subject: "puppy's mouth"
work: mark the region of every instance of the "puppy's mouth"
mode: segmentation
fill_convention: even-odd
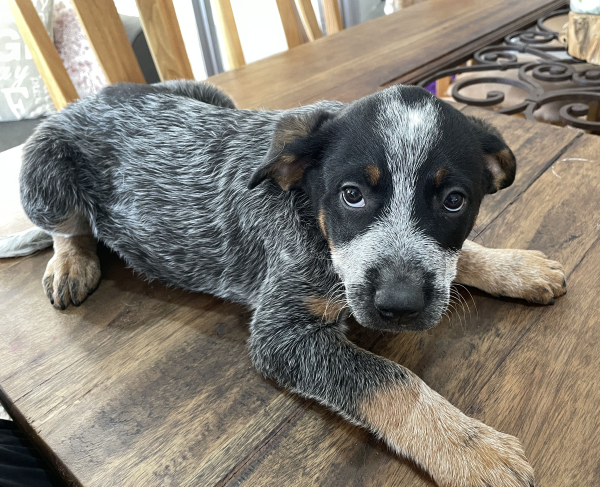
[[[439,317],[425,311],[415,318],[407,318],[392,320],[383,320],[371,313],[370,319],[362,320],[359,316],[361,313],[353,310],[353,314],[360,325],[366,328],[391,332],[414,331],[424,331],[432,328],[438,324],[441,320],[442,314],[439,314]]]
[[[395,316],[384,313],[375,304],[374,296],[361,296],[360,293],[348,293],[348,303],[354,317],[359,324],[365,328],[391,332],[414,331],[422,331],[430,329],[437,325],[441,321],[442,317],[449,305],[449,293],[434,291],[428,298],[423,308],[419,312],[405,313],[400,316]]]

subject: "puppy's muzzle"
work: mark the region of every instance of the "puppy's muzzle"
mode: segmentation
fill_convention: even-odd
[[[422,285],[404,280],[388,282],[378,288],[375,293],[374,305],[378,312],[380,317],[385,321],[390,322],[394,321],[400,324],[408,323],[418,319],[425,307],[425,294]]]

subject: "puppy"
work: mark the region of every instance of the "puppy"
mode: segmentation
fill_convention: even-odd
[[[78,305],[99,285],[100,268],[95,249],[97,239],[120,254],[132,268],[150,278],[197,292],[207,292],[253,309],[249,350],[257,370],[304,397],[313,398],[383,439],[393,450],[421,465],[440,486],[533,486],[533,471],[518,440],[464,415],[404,367],[358,348],[345,337],[345,323],[350,313],[364,327],[388,331],[425,330],[438,323],[448,306],[452,281],[475,286],[488,292],[548,304],[566,291],[562,267],[538,252],[491,250],[465,240],[472,229],[483,197],[513,183],[516,167],[514,155],[494,128],[479,119],[468,117],[419,88],[396,86],[349,104],[328,101],[285,111],[237,110],[229,97],[208,84],[178,81],[151,86],[117,85],[73,104],[41,124],[24,148],[21,178],[22,203],[30,220],[53,236],[55,251],[42,282],[53,306],[63,309],[70,303]]]

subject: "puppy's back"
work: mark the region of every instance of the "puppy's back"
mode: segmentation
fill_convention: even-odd
[[[172,80],[164,82],[148,85],[129,83],[121,83],[103,88],[102,93],[113,98],[128,98],[134,95],[141,95],[153,93],[166,93],[191,98],[212,105],[225,108],[235,109],[236,107],[232,99],[222,91],[214,86],[207,83],[190,80]]]
[[[118,253],[135,269],[147,277],[196,291],[204,291],[238,302],[250,302],[264,280],[264,263],[280,250],[271,248],[272,232],[281,233],[280,227],[267,222],[282,221],[292,241],[298,240],[299,228],[291,229],[300,219],[295,217],[290,195],[270,184],[249,193],[247,186],[250,176],[266,156],[280,112],[233,110],[233,102],[215,88],[198,83],[172,82],[158,85],[117,85],[105,88],[99,93],[72,104],[43,122],[24,147],[21,177],[22,202],[28,216],[39,227],[49,232],[56,232],[76,215],[88,222],[96,238]]]

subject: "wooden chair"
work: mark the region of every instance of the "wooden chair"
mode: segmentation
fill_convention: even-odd
[[[84,31],[103,71],[109,83],[126,82],[145,83],[145,80],[116,9],[113,0],[71,0]],[[178,79],[193,79],[193,74],[185,48],[175,13],[172,0],[136,0],[142,24],[152,56],[161,80]],[[31,0],[7,0],[20,32],[32,55],[33,59],[55,105],[58,110],[77,99],[78,95],[56,50],[33,5]]]
[[[288,48],[296,47],[308,41],[312,41],[319,38],[323,35],[319,27],[315,13],[310,0],[294,0],[276,0]],[[216,14],[224,37],[226,54],[231,68],[237,68],[246,64],[230,0],[215,0]],[[328,35],[339,32],[343,27],[338,0],[323,0],[326,27]]]

